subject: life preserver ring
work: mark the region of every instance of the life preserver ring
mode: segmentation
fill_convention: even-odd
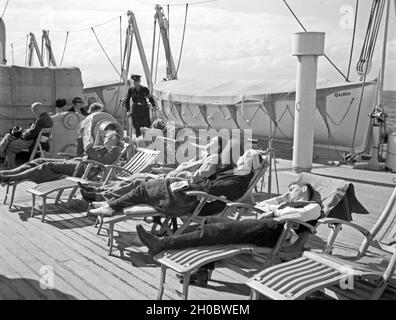
[[[62,118],[62,122],[65,128],[69,130],[72,130],[77,129],[80,122],[80,120],[78,116],[75,112],[69,112],[65,114],[66,115]]]

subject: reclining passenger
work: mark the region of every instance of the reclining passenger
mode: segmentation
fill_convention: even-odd
[[[35,121],[32,123],[30,127],[21,131],[14,130],[18,128],[12,128],[10,133],[5,135],[5,136],[0,142],[0,157],[5,158],[8,165],[8,169],[12,169],[16,167],[15,160],[16,154],[23,150],[31,147],[42,129],[46,128],[50,128],[53,126],[53,122],[51,118],[45,110],[42,104],[38,102],[31,105],[31,111],[36,117]]]
[[[50,159],[36,159],[15,169],[11,170],[0,171],[0,181],[1,185],[9,184],[15,182],[27,180],[32,181],[39,184],[44,182],[53,181],[59,179],[63,176],[72,176],[80,162],[78,160]],[[87,147],[85,158],[104,164],[111,164],[118,159],[122,150],[122,144],[120,140],[120,136],[114,131],[109,131],[105,136],[103,146]],[[85,170],[86,166],[82,166],[76,176],[81,177]],[[91,170],[89,178],[98,174],[98,170]]]
[[[263,247],[272,247],[276,244],[283,229],[282,219],[293,219],[305,222],[316,222],[321,216],[321,207],[319,203],[310,201],[314,191],[311,185],[307,184],[294,184],[290,186],[289,200],[277,205],[270,205],[265,201],[256,205],[257,208],[267,212],[260,216],[259,220],[253,219],[247,219],[240,221],[235,221],[225,217],[207,217],[203,225],[197,225],[195,230],[175,236],[167,237],[159,239],[152,234],[145,231],[141,225],[137,226],[137,231],[142,243],[148,247],[151,255],[155,255],[162,251],[201,246],[237,244],[243,244],[247,243]],[[303,226],[295,232],[299,233],[306,228]],[[268,218],[277,218],[276,220]]]
[[[154,179],[143,183],[124,196],[118,199],[106,202],[92,203],[97,209],[90,210],[91,214],[107,216],[111,216],[118,210],[140,204],[148,204],[158,209],[166,215],[173,218],[191,213],[199,202],[196,196],[187,196],[186,191],[202,191],[217,196],[224,196],[229,200],[234,201],[238,199],[245,193],[254,174],[253,171],[259,167],[260,163],[260,156],[258,152],[253,150],[249,150],[238,160],[236,168],[224,168],[216,175],[206,178],[199,182],[195,183],[187,179],[173,178],[164,178]],[[225,204],[221,201],[216,201],[205,205],[201,212],[202,215],[213,215],[219,213],[225,208]]]
[[[164,251],[183,249],[193,247],[218,245],[243,244],[250,244],[262,247],[273,248],[277,243],[283,229],[282,219],[294,219],[314,225],[321,216],[321,207],[318,202],[311,201],[314,191],[311,185],[307,184],[293,184],[289,188],[290,192],[274,200],[271,199],[255,205],[261,211],[267,211],[258,220],[250,219],[239,221],[232,220],[228,218],[216,217],[206,217],[203,225],[195,225],[186,230],[183,234],[170,237],[158,238],[150,232],[146,232],[142,225],[138,225],[136,229],[139,238],[144,245],[148,247],[150,255],[154,256]],[[190,284],[206,285],[208,279],[209,271],[214,269],[216,263],[210,263],[200,268],[191,274]],[[292,230],[287,236],[285,246],[291,246],[298,239],[298,235],[308,229],[304,226],[300,226],[297,230]]]
[[[131,177],[128,182],[122,181],[117,181],[110,184],[103,188],[95,188],[79,184],[83,198],[88,202],[97,201],[113,200],[125,195],[142,183],[152,179],[163,178],[178,178],[191,179],[196,183],[217,173],[221,169],[228,167],[222,164],[222,157],[227,157],[226,154],[231,155],[234,142],[230,141],[223,147],[223,139],[217,135],[207,144],[205,153],[201,159],[195,160],[193,159],[187,162],[181,164],[174,170],[166,174],[155,175],[157,174],[144,173],[136,174]]]

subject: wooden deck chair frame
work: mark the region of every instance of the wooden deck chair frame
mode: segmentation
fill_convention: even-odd
[[[41,212],[42,216],[42,222],[46,221],[45,220],[46,210],[46,202],[47,198],[51,193],[58,192],[55,200],[55,204],[58,205],[61,198],[63,192],[68,189],[72,189],[67,201],[67,205],[69,205],[75,194],[78,189],[77,181],[87,181],[89,174],[91,169],[95,166],[101,169],[105,175],[107,166],[99,162],[87,159],[74,158],[75,161],[79,161],[79,164],[77,165],[72,177],[68,177],[59,180],[42,183],[26,191],[32,194],[32,202],[31,217],[35,216],[34,215],[36,200],[36,196],[42,198],[42,208]],[[114,163],[117,163],[126,152],[130,145],[126,144],[117,159]],[[82,178],[76,178],[76,176],[80,170],[83,165],[87,165]],[[96,135],[95,146],[98,142],[101,134],[103,134],[106,132],[98,132],[97,137]]]
[[[191,249],[176,250],[155,256],[155,260],[161,264],[161,280],[158,298],[162,298],[165,283],[166,271],[169,268],[175,271],[184,278],[184,283],[182,295],[183,299],[187,299],[189,283],[189,278],[194,270],[209,263],[236,256],[245,253],[261,256],[265,258],[264,268],[283,261],[287,261],[301,257],[305,249],[304,247],[309,237],[309,235],[315,233],[319,223],[315,228],[308,224],[294,220],[283,220],[285,229],[274,248],[263,248],[252,245],[223,245],[208,247],[199,247]],[[255,212],[260,213],[261,211],[253,205],[242,203],[233,203],[227,205],[234,210],[234,215],[233,219],[238,220],[244,215]],[[296,228],[300,225],[307,227],[307,231],[299,234],[299,237],[293,245],[285,247],[284,238],[291,228]],[[330,204],[334,200],[339,200],[331,206],[326,206],[324,214],[326,216],[343,200],[338,193],[333,190],[322,191],[325,198]],[[310,183],[309,180],[314,178],[306,174],[300,174],[297,181],[304,183]],[[338,191],[343,182],[345,186],[345,196],[349,186],[346,182],[340,180],[335,187]],[[211,274],[210,272],[208,279],[210,279]],[[314,180],[318,178],[316,175]]]
[[[102,181],[101,186],[104,187],[112,180],[124,180],[129,178],[135,174],[144,172],[148,167],[154,163],[160,152],[161,151],[147,149],[143,148],[137,148],[137,153],[128,161],[126,165],[122,167],[114,165],[107,166],[109,171],[106,176],[106,180]],[[94,227],[99,227],[97,234],[100,234],[104,223],[104,216],[98,216]]]
[[[329,236],[326,247],[322,253],[310,252],[305,252],[301,258],[266,269],[249,280],[247,284],[252,290],[251,295],[252,299],[258,299],[261,294],[269,298],[281,300],[290,300],[303,299],[309,294],[316,291],[323,291],[333,298],[350,299],[379,299],[389,284],[394,274],[396,261],[396,187],[380,217],[370,231],[356,224],[333,218],[319,220],[321,224],[332,226],[332,231]],[[363,235],[364,239],[355,257],[334,257],[332,253],[335,241],[343,226],[351,227]],[[374,264],[363,266],[358,262],[367,257],[369,246],[378,249],[390,256],[386,264],[381,270],[374,270]],[[342,280],[348,279],[351,275],[353,279],[354,289],[341,289],[339,285]]]
[[[170,229],[169,224],[172,218],[165,215],[156,208],[146,205],[140,205],[125,209],[124,215],[109,220],[109,255],[112,255],[112,252],[114,244],[114,226],[119,222],[129,220],[134,220],[140,218],[157,217],[159,216],[165,219],[159,232],[160,234],[165,233],[169,235],[178,234],[182,233],[190,224],[194,222],[200,223],[204,220],[199,215],[205,204],[210,201],[220,201],[226,203],[233,203],[224,197],[220,197],[209,194],[205,192],[195,191],[190,191],[186,193],[189,196],[196,196],[199,201],[195,209],[189,216],[181,217],[183,222],[182,226],[174,233]],[[243,195],[238,201],[243,202],[252,201],[252,194],[253,190],[257,184],[264,175],[269,165],[268,159],[264,158],[260,166],[256,171],[247,189]],[[220,216],[225,215],[228,211],[226,207],[222,212],[218,214]],[[154,232],[158,224],[154,223],[151,231]],[[264,151],[262,155],[266,155]]]
[[[266,258],[265,266],[270,266],[277,260],[282,258],[289,259],[293,257],[301,256],[305,244],[308,238],[309,233],[316,233],[316,228],[306,223],[296,220],[290,219],[288,220],[283,220],[284,227],[280,236],[274,248],[263,248],[247,244],[243,245],[226,245],[199,247],[182,250],[177,250],[161,253],[153,258],[161,264],[161,273],[160,282],[157,300],[161,300],[164,293],[166,283],[166,275],[167,269],[172,269],[183,277],[183,289],[181,295],[182,300],[187,300],[190,283],[191,272],[209,263],[221,260],[241,254],[250,254]],[[285,247],[286,237],[292,229],[296,228],[299,226],[304,226],[309,230],[300,235],[298,240],[291,246],[286,248],[287,251],[281,252]],[[240,207],[240,204],[229,204],[232,206]]]
[[[51,139],[52,132],[52,128],[43,128],[39,133],[36,139],[35,140],[34,144],[29,160],[29,162],[35,159],[37,153],[39,152],[40,155],[39,158],[43,158],[45,154],[45,152],[42,147],[41,144],[41,139],[44,133],[45,134],[49,134],[49,139]],[[8,184],[7,183],[6,189],[5,196],[3,204],[6,205],[9,194],[11,188],[11,197],[9,207],[9,209],[11,209],[13,205],[14,200],[17,187],[17,186],[26,181],[17,181],[19,182],[15,182]]]

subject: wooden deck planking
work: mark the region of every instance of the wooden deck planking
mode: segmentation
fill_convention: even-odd
[[[129,221],[116,226],[123,236],[118,239],[125,252],[125,257],[120,259],[118,250],[114,250],[114,256],[108,257],[107,237],[97,236],[92,221],[85,217],[85,207],[81,206],[81,202],[75,202],[71,208],[67,208],[63,205],[56,207],[49,205],[48,223],[40,223],[40,214],[30,220],[30,196],[23,191],[32,184],[19,186],[15,203],[18,207],[9,213],[8,206],[0,206],[0,239],[3,244],[0,248],[0,275],[9,278],[6,282],[0,277],[1,299],[155,299],[161,270],[146,253],[147,249],[134,242],[135,246],[131,246],[131,241],[136,239],[134,233],[136,224],[143,221]],[[341,178],[345,177],[354,183],[357,196],[370,212],[370,215],[354,215],[354,222],[369,228],[374,224],[393,189],[392,183],[393,174],[371,173],[343,168],[316,166],[312,172]],[[255,268],[249,270],[243,275],[220,266],[215,271],[207,288],[190,287],[189,299],[247,299],[249,291],[243,283],[246,276],[255,272]],[[42,292],[39,286],[39,270],[42,265],[54,266],[55,275],[55,290],[50,292]],[[278,163],[280,186],[280,192],[284,192],[290,182],[297,176],[290,171],[290,162],[282,160]],[[337,245],[340,250],[357,248],[362,239],[359,233],[342,232]],[[165,291],[164,299],[179,299],[177,291],[181,292],[182,286],[173,272],[168,272],[167,277],[168,287]],[[313,237],[309,245],[316,248],[322,245],[328,231],[326,227],[320,227],[318,237]],[[396,299],[394,290],[387,294],[388,298]],[[254,264],[259,269],[261,264],[257,260]],[[0,193],[3,197],[4,189]]]

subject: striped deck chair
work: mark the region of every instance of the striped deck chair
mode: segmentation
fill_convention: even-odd
[[[106,165],[92,160],[87,160],[80,158],[74,158],[72,159],[79,162],[72,176],[72,177],[66,177],[62,179],[54,181],[51,181],[39,184],[32,188],[26,191],[32,194],[32,202],[31,217],[35,216],[34,215],[35,205],[37,196],[42,198],[42,222],[46,221],[45,220],[46,208],[46,202],[48,195],[54,192],[58,192],[56,197],[55,204],[58,204],[61,198],[63,192],[68,189],[72,189],[72,191],[67,202],[69,205],[73,197],[78,188],[77,181],[82,181],[86,180],[89,175],[91,169],[95,166],[101,169],[102,172],[105,173]],[[87,166],[81,179],[77,178],[74,181],[73,177],[76,177],[80,169],[83,165],[87,165]],[[118,158],[115,162],[116,163],[124,156],[130,145],[125,143],[123,149]],[[99,141],[100,135],[104,133],[99,132],[96,137],[95,144]]]
[[[165,232],[170,235],[182,233],[192,222],[200,223],[204,220],[199,215],[202,209],[207,202],[216,201],[220,201],[226,203],[233,203],[224,197],[215,196],[204,192],[196,191],[190,191],[186,193],[189,196],[195,196],[198,198],[199,202],[197,206],[192,214],[181,218],[183,222],[182,226],[174,233],[172,231],[169,225],[172,219],[166,216],[155,208],[148,205],[139,205],[129,208],[123,209],[124,215],[110,220],[109,223],[109,255],[112,255],[112,252],[114,244],[114,227],[116,223],[128,220],[134,220],[139,218],[158,217],[162,217],[166,220],[162,224],[161,230],[158,232],[161,234]],[[259,168],[255,170],[254,175],[251,180],[249,186],[243,195],[238,201],[246,203],[252,201],[252,197],[253,190],[264,175],[269,164],[266,158],[264,158]],[[222,216],[228,213],[228,208],[226,208],[218,215]],[[154,232],[158,224],[154,223],[151,231]],[[262,152],[264,156],[266,152]]]
[[[327,245],[322,253],[310,252],[305,252],[301,258],[266,269],[249,280],[247,284],[252,290],[251,299],[258,299],[260,295],[279,300],[290,300],[303,299],[309,294],[316,291],[321,291],[333,298],[342,299],[367,300],[379,299],[390,283],[394,275],[396,259],[396,188],[395,188],[379,219],[370,231],[358,225],[348,222],[333,218],[320,220],[320,223],[333,226],[333,230],[329,237]],[[356,257],[348,257],[332,254],[333,246],[342,226],[348,226],[360,232],[365,238],[360,247]],[[367,253],[370,246],[385,253],[385,257]]]
[[[301,257],[304,251],[304,247],[310,235],[316,232],[316,228],[309,224],[294,220],[284,220],[284,230],[274,248],[263,248],[248,244],[236,245],[222,245],[210,247],[200,247],[177,250],[162,253],[153,258],[161,264],[161,280],[159,290],[158,299],[161,299],[164,291],[166,271],[169,268],[181,275],[184,279],[182,298],[187,299],[188,295],[189,279],[192,272],[209,263],[222,260],[246,253],[263,257],[265,258],[264,268],[285,261]],[[354,192],[353,185],[342,180],[335,179],[317,176],[312,174],[301,173],[296,181],[298,183],[308,183],[312,185],[315,191],[314,195],[312,200],[316,200],[322,203],[323,212],[323,216],[328,217],[330,216],[349,217],[349,214],[340,214],[344,205],[354,212],[359,213],[366,213],[365,209],[355,197]],[[260,213],[260,210],[251,205],[240,203],[236,203],[227,205],[235,210],[233,219],[238,220],[245,214]],[[300,234],[296,242],[291,246],[286,246],[286,236],[292,228],[298,227],[300,225],[306,226],[307,231]]]
[[[50,140],[51,138],[52,132],[52,128],[43,128],[39,133],[39,134],[35,140],[35,141],[29,160],[29,162],[33,160],[37,157],[37,154],[39,154],[39,158],[44,158],[45,154],[45,152],[41,144],[43,135],[47,135]],[[20,184],[25,182],[27,181],[16,181],[18,182],[13,182],[7,185],[6,188],[5,196],[4,201],[4,205],[6,205],[7,201],[10,191],[11,189],[11,197],[9,207],[9,209],[11,209],[13,205],[14,200],[17,187]]]
[[[160,151],[153,150],[141,148],[137,148],[134,156],[123,167],[112,165],[106,166],[109,171],[105,179],[101,184],[102,187],[105,187],[109,182],[117,180],[121,180],[127,181],[131,176],[135,174],[144,172],[149,166],[153,164],[160,153]],[[100,234],[104,221],[104,216],[98,216],[95,225],[97,228],[99,224],[98,234]]]

